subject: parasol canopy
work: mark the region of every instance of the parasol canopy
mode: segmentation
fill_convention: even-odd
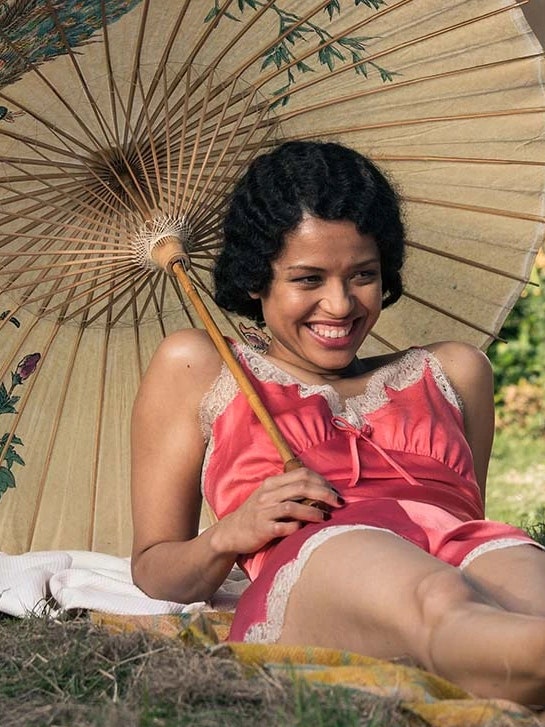
[[[386,310],[363,350],[371,355],[447,338],[467,341],[483,348],[494,338],[523,287],[544,236],[545,106],[543,51],[526,22],[519,3],[508,0],[214,0],[36,0],[32,3],[10,0],[0,7],[0,550],[16,553],[33,549],[83,549],[125,555],[130,551],[129,434],[130,410],[141,377],[160,339],[177,328],[202,325],[175,280],[138,253],[143,239],[182,234],[191,263],[190,275],[223,332],[259,344],[263,336],[251,323],[224,314],[212,304],[210,271],[221,242],[221,221],[229,191],[250,160],[280,141],[297,138],[341,141],[370,156],[396,181],[404,201],[409,245],[405,274],[406,293],[392,309]]]

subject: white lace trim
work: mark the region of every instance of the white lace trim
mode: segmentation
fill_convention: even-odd
[[[209,390],[204,396],[201,402],[199,414],[201,430],[206,442],[210,438],[214,421],[220,416],[235,397],[239,390],[238,386],[235,379],[225,364],[223,364],[219,374]]]
[[[421,379],[427,364],[438,387],[449,404],[462,411],[462,400],[452,386],[436,356],[425,349],[410,349],[398,359],[381,367],[371,374],[364,392],[344,399],[330,384],[311,385],[300,381],[289,373],[278,367],[265,357],[244,344],[236,344],[235,351],[238,358],[244,358],[255,377],[260,381],[277,383],[285,386],[297,384],[301,398],[319,395],[325,399],[333,415],[343,417],[352,425],[359,428],[365,423],[363,416],[379,409],[388,402],[386,386],[399,391],[412,385]],[[238,387],[229,370],[224,364],[218,377],[201,402],[200,418],[204,437],[208,441],[214,420],[223,412],[236,395]]]
[[[266,620],[256,623],[249,627],[244,637],[244,642],[269,643],[274,643],[280,638],[285,616],[288,600],[292,589],[313,552],[322,544],[332,537],[354,530],[377,530],[390,533],[399,538],[403,537],[388,529],[365,525],[344,525],[327,527],[313,535],[304,543],[295,559],[287,563],[279,569],[275,576],[267,597]],[[531,544],[545,551],[544,546],[536,542],[523,540],[515,538],[499,538],[480,545],[468,553],[459,566],[460,570],[468,566],[473,560],[487,552],[498,549]]]
[[[515,546],[526,545],[533,545],[545,551],[545,547],[535,541],[531,541],[514,538],[505,537],[489,541],[478,546],[469,552],[462,561],[458,567],[462,570],[465,568],[477,558],[486,553],[496,550]]]
[[[295,559],[287,563],[277,571],[267,597],[266,621],[254,623],[244,635],[244,642],[260,642],[270,643],[275,642],[279,639],[284,622],[286,607],[291,590],[299,578],[303,569],[312,553],[321,545],[332,537],[354,530],[378,530],[391,533],[397,537],[401,537],[389,529],[366,525],[341,525],[326,527],[313,535],[304,543]]]
[[[222,366],[219,374],[209,390],[204,396],[200,405],[199,415],[201,431],[204,439],[207,443],[201,470],[201,493],[204,494],[204,484],[209,463],[215,447],[215,443],[212,425],[216,418],[220,416],[237,394],[239,392],[239,388],[233,376],[225,363]]]

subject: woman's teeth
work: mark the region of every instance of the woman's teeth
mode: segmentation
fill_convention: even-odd
[[[350,332],[352,328],[352,324],[344,327],[333,326],[317,325],[309,324],[310,329],[316,334],[320,336],[326,338],[335,338],[333,339],[341,338],[347,336]]]

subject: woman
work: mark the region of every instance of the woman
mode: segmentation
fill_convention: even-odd
[[[238,605],[230,638],[343,648],[382,658],[405,657],[481,696],[500,696],[531,704],[545,704],[545,554],[527,535],[513,527],[484,520],[484,489],[493,433],[493,385],[490,365],[482,352],[461,343],[443,342],[382,356],[359,359],[355,356],[385,307],[400,298],[404,233],[396,194],[381,172],[364,157],[336,143],[290,142],[256,159],[235,188],[224,226],[225,246],[216,268],[217,303],[267,325],[272,338],[265,356],[233,343],[238,358],[304,467],[287,472],[204,331],[181,331],[169,337],[159,348],[145,377],[134,408],[133,447],[134,581],[152,597],[185,602],[210,599],[237,560],[253,581]],[[219,519],[215,525],[198,535],[202,490]]]

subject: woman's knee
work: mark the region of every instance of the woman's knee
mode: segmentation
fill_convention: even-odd
[[[427,623],[432,624],[443,616],[446,611],[460,604],[485,602],[485,598],[466,580],[461,572],[455,568],[448,567],[438,569],[426,575],[418,584],[416,590],[416,601],[420,609],[423,621]]]
[[[418,584],[415,590],[416,628],[412,631],[419,652],[418,659],[428,668],[434,668],[434,643],[446,619],[463,618],[463,614],[473,605],[486,603],[485,598],[467,582],[463,575],[458,569],[449,567],[438,569],[426,575]]]

